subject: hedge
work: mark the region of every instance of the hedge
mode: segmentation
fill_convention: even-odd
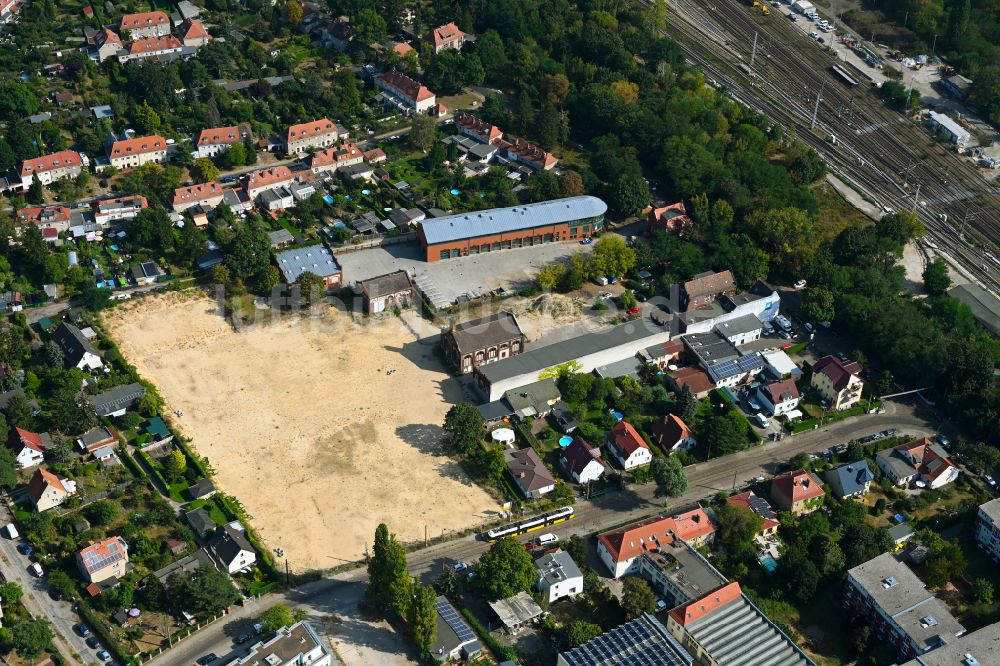
[[[168,484],[156,464],[144,451],[136,450],[137,455],[140,456],[152,472],[154,476],[161,486],[163,490],[163,492],[169,495],[170,489]]]
[[[188,464],[194,467],[198,472],[202,478],[209,478],[210,475],[204,466],[201,459],[193,453],[183,438],[179,436],[175,436],[173,442],[186,456],[188,460]]]
[[[101,639],[105,648],[112,654],[115,659],[121,663],[128,664],[134,663],[134,658],[125,651],[124,647],[108,629],[103,620],[90,608],[89,603],[85,600],[81,599],[78,603],[79,612],[83,619],[87,624]]]
[[[488,632],[466,607],[461,609],[462,614],[476,632],[493,652],[502,660],[516,661],[518,657],[516,652],[513,647],[501,643]]]
[[[263,547],[256,535],[248,525],[244,525],[247,539],[258,554],[257,566],[274,581],[280,584],[282,579],[282,575],[276,567],[269,551]],[[236,520],[240,520],[240,516],[235,508],[231,507],[226,497],[219,492],[211,498],[230,521]]]
[[[118,446],[118,453],[120,459],[121,459],[125,468],[136,478],[143,478],[145,475],[141,468],[122,446]]]

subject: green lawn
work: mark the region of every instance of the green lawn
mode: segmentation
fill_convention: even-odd
[[[217,503],[211,500],[199,499],[193,501],[188,504],[186,510],[189,511],[199,508],[205,508],[214,522],[219,525],[223,525],[229,522],[224,513],[217,504]]]

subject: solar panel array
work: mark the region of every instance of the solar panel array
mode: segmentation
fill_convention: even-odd
[[[82,554],[82,558],[88,571],[97,571],[106,567],[124,558],[124,554],[120,542],[116,540],[107,544],[106,549],[98,550],[99,544],[87,550]]]
[[[736,359],[729,360],[710,366],[709,373],[718,379],[723,379],[737,375],[747,373],[753,370],[763,367],[763,361],[757,354],[742,356]]]
[[[476,639],[475,635],[458,613],[456,609],[446,600],[441,599],[435,602],[435,607],[439,615],[455,633],[459,640],[463,642]]]
[[[772,519],[777,519],[777,516],[765,499],[755,495],[751,495],[748,499],[748,504],[758,515]]]
[[[692,664],[691,656],[675,642],[659,624],[662,631],[654,631],[652,622],[644,616],[611,630],[572,650],[561,655],[569,666],[685,666]]]

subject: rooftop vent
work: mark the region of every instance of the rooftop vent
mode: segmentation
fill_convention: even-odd
[[[980,662],[970,653],[965,653],[962,662],[964,666],[980,666]]]
[[[897,584],[897,580],[893,577],[888,577],[882,580],[882,585],[884,589],[888,589],[895,586]]]
[[[924,616],[920,622],[922,627],[925,628],[936,626],[938,623],[936,619],[932,616]]]

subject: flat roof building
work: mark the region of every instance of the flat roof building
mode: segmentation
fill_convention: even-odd
[[[641,665],[658,666],[691,666],[694,662],[692,657],[653,614],[646,613],[632,621],[621,625],[571,650],[560,653],[557,658],[556,666],[637,666]]]
[[[903,666],[988,666],[1000,663],[1000,622],[998,622],[963,636],[954,642],[925,654],[917,656],[912,660],[903,664]]]
[[[271,640],[254,644],[247,655],[230,663],[235,665],[272,666],[298,666],[302,664],[313,666],[329,666],[333,664],[332,654],[325,646],[310,624],[301,621],[293,625],[279,629]]]
[[[325,246],[317,244],[285,251],[277,254],[276,259],[279,268],[286,282],[291,284],[303,273],[310,272],[323,279],[327,287],[341,283],[342,279],[341,269],[330,251]]]
[[[1000,562],[1000,499],[995,499],[980,505],[977,515],[975,536],[978,544],[993,560]]]

